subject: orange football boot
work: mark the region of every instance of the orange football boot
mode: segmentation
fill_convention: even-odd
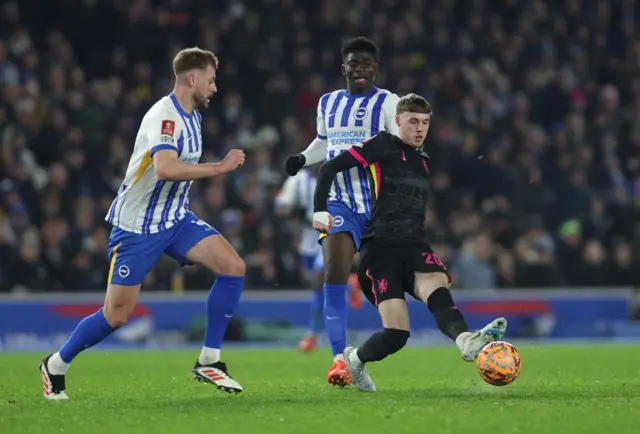
[[[327,379],[329,383],[335,386],[343,387],[351,384],[352,382],[347,366],[345,362],[341,360],[335,360],[327,375]]]
[[[352,309],[357,310],[363,307],[363,299],[361,289],[359,284],[357,274],[351,274],[349,280],[349,285],[348,298],[349,304]]]
[[[308,336],[300,340],[300,341],[298,345],[299,349],[306,352],[311,352],[315,349],[317,345],[317,341],[315,336]]]

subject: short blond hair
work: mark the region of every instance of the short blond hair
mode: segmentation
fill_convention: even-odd
[[[414,93],[409,94],[404,96],[398,101],[396,108],[396,114],[399,115],[405,112],[412,112],[417,113],[432,114],[432,109],[430,104],[425,98]]]
[[[210,65],[216,70],[218,67],[218,58],[214,53],[208,50],[204,50],[197,47],[193,47],[184,49],[177,53],[173,61],[173,66],[174,74],[177,75],[195,69],[205,69]]]

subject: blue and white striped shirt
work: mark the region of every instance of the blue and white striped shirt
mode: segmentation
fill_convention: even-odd
[[[301,170],[295,177],[288,177],[283,186],[275,201],[277,207],[290,208],[299,207],[305,209],[307,218],[310,222],[313,220],[314,206],[314,194],[317,180],[309,168]],[[301,254],[310,256],[316,254],[320,249],[318,242],[318,233],[310,224],[305,224],[301,236],[299,250]]]
[[[317,128],[317,137],[327,141],[327,154],[325,161],[333,158],[353,146],[358,146],[365,140],[383,130],[393,134],[397,134],[396,115],[396,107],[399,97],[387,90],[374,87],[368,94],[351,95],[345,90],[339,90],[323,95],[318,103]],[[350,208],[353,212],[370,214],[372,210],[372,202],[367,169],[359,167],[338,174],[333,182],[328,202],[341,202]]]
[[[166,181],[158,179],[152,163],[154,153],[160,150],[171,149],[177,151],[179,161],[198,164],[202,153],[202,116],[197,110],[190,114],[183,111],[174,94],[170,94],[154,104],[144,116],[137,135],[134,148],[125,177],[105,219],[109,223],[126,231],[138,234],[152,234],[172,227],[185,216],[189,209],[189,191],[192,181]]]

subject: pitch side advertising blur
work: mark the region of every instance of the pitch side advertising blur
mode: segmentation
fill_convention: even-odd
[[[479,328],[499,315],[508,318],[510,339],[571,339],[614,338],[621,325],[628,323],[632,297],[630,291],[604,289],[600,291],[492,291],[456,292],[457,307],[465,313],[470,328]],[[0,350],[40,350],[57,347],[63,343],[79,320],[99,309],[103,298],[103,294],[56,295],[0,298]],[[200,343],[204,332],[206,292],[185,294],[143,295],[128,324],[116,332],[100,345],[120,347],[172,347]],[[309,293],[305,291],[246,291],[225,337],[225,341],[255,344],[294,344],[304,334],[308,323]],[[435,344],[447,342],[440,333],[428,309],[417,301],[408,300],[412,329],[411,344]],[[380,327],[380,322],[376,309],[365,302],[360,308],[349,310],[348,324],[350,341],[358,343],[361,337]]]

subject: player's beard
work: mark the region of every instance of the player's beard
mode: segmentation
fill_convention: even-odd
[[[208,108],[210,99],[209,97],[204,97],[194,96],[194,100],[196,108],[200,109],[204,109]]]

